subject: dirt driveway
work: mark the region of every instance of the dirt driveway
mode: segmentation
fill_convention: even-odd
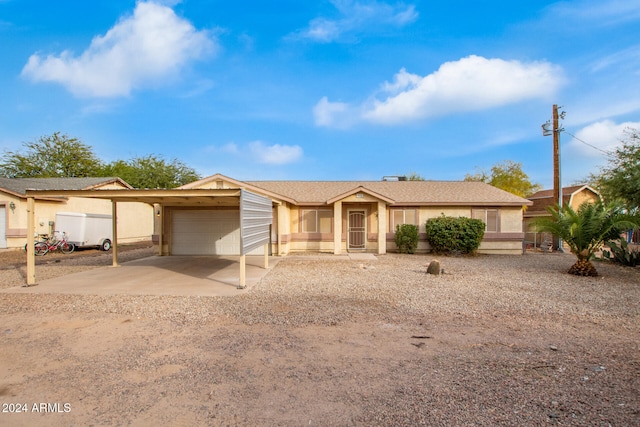
[[[235,297],[205,297],[0,294],[0,425],[271,425],[408,425],[606,425],[623,426],[640,425],[640,270],[597,263],[601,278],[579,278],[564,274],[573,261],[570,255],[555,254],[441,259],[446,274],[437,277],[424,274],[431,256],[402,256],[390,254],[369,262],[322,259],[284,259],[248,293]],[[54,269],[66,270],[64,260],[41,267],[41,273],[55,275]],[[11,267],[0,270],[0,283],[13,273]],[[90,269],[101,262],[98,256],[82,266]]]

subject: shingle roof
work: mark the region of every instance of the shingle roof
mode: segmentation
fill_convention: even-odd
[[[47,190],[86,190],[110,183],[119,182],[130,188],[130,186],[119,178],[111,177],[107,177],[95,178],[91,177],[83,178],[8,178],[0,177],[0,190],[5,190],[16,195],[26,197],[26,189]]]
[[[358,188],[378,194],[393,201],[397,205],[457,205],[496,206],[513,206],[532,205],[530,201],[481,182],[449,181],[245,181],[250,185],[274,193],[279,194],[302,204],[323,204],[336,197],[353,191]]]
[[[554,196],[554,189],[544,189],[546,190],[541,190],[526,198],[531,200],[543,198],[549,198]],[[562,187],[563,197],[568,197],[575,192],[583,188],[587,184],[583,184],[581,185]]]

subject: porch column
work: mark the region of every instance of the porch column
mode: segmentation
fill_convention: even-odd
[[[35,240],[34,236],[35,228],[35,215],[34,211],[35,205],[35,201],[33,197],[28,197],[27,200],[27,269],[26,286],[36,285],[35,274]]]
[[[338,256],[341,252],[342,230],[342,201],[338,201],[334,203],[334,228],[334,254]]]
[[[378,254],[386,254],[386,232],[387,226],[386,204],[382,201],[378,201]]]
[[[289,251],[284,249],[286,244],[282,242],[282,234],[289,234],[288,227],[288,221],[287,210],[283,202],[277,205],[277,255],[286,255]]]
[[[117,202],[114,200],[112,200],[112,266],[117,268],[118,264],[118,254],[117,233]]]

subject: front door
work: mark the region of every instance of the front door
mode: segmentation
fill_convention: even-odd
[[[364,210],[350,210],[348,214],[348,250],[364,250],[366,247],[366,216]]]

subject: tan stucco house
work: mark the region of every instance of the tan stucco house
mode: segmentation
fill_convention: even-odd
[[[546,189],[537,192],[527,198],[533,203],[524,213],[525,231],[529,232],[535,231],[533,223],[536,218],[545,217],[550,217],[547,207],[556,207],[559,201],[554,199],[553,189]],[[586,184],[564,187],[562,187],[562,196],[563,206],[567,204],[576,211],[584,202],[594,203],[602,199],[600,193],[592,187]]]
[[[395,250],[394,231],[397,225],[408,223],[418,225],[422,236],[418,250],[424,252],[431,250],[424,234],[426,220],[440,215],[473,217],[484,221],[487,229],[478,252],[493,254],[521,254],[524,237],[522,211],[533,202],[480,182],[453,182],[393,180],[371,181],[241,181],[219,174],[174,189],[104,189],[26,190],[27,206],[39,200],[83,198],[96,199],[111,205],[115,237],[137,220],[133,215],[119,214],[122,203],[138,203],[152,206],[155,220],[153,239],[161,256],[182,255],[240,255],[240,285],[244,285],[245,255],[263,255],[267,267],[269,255],[285,255],[300,252],[324,252],[336,254],[347,252],[365,252],[381,254]],[[27,284],[35,284],[35,268],[32,256],[27,256]],[[36,224],[38,215],[27,214],[28,224]],[[113,248],[113,266],[117,265],[117,243]]]
[[[535,222],[538,218],[551,216],[546,208],[558,206],[558,201],[554,197],[554,189],[546,189],[537,192],[527,198],[533,203],[524,212],[524,222],[525,240],[536,247],[541,246],[547,246],[551,244],[552,238],[551,233],[538,233]],[[586,202],[594,203],[601,199],[601,194],[596,190],[587,184],[562,187],[562,196],[563,206],[567,204],[576,211],[582,203]]]
[[[26,193],[27,189],[40,190],[74,191],[111,190],[129,190],[133,188],[124,181],[118,178],[0,178],[0,248],[23,248],[27,240],[27,197]],[[76,197],[72,195],[35,196],[34,205],[35,224],[33,233],[50,234],[54,231],[58,231],[55,226],[56,214],[62,212],[112,215],[112,203],[108,200],[92,198]],[[119,222],[119,242],[124,243],[151,239],[153,232],[153,205],[135,202],[118,204],[118,217],[127,219]]]
[[[243,189],[270,198],[273,203],[270,254],[279,255],[308,251],[335,253],[361,251],[381,254],[395,250],[394,233],[396,225],[407,223],[419,225],[420,239],[418,251],[427,252],[430,248],[425,236],[425,224],[427,219],[443,215],[472,217],[484,220],[487,228],[479,252],[497,254],[521,254],[524,236],[522,225],[522,210],[532,202],[481,182],[384,180],[380,181],[239,181],[219,173],[179,188],[185,190],[218,190]],[[162,215],[164,242],[161,250],[163,254],[188,254],[238,252],[233,230],[237,230],[237,206],[165,206]],[[211,240],[219,242],[217,250],[210,245]],[[188,239],[198,236],[196,241]]]

